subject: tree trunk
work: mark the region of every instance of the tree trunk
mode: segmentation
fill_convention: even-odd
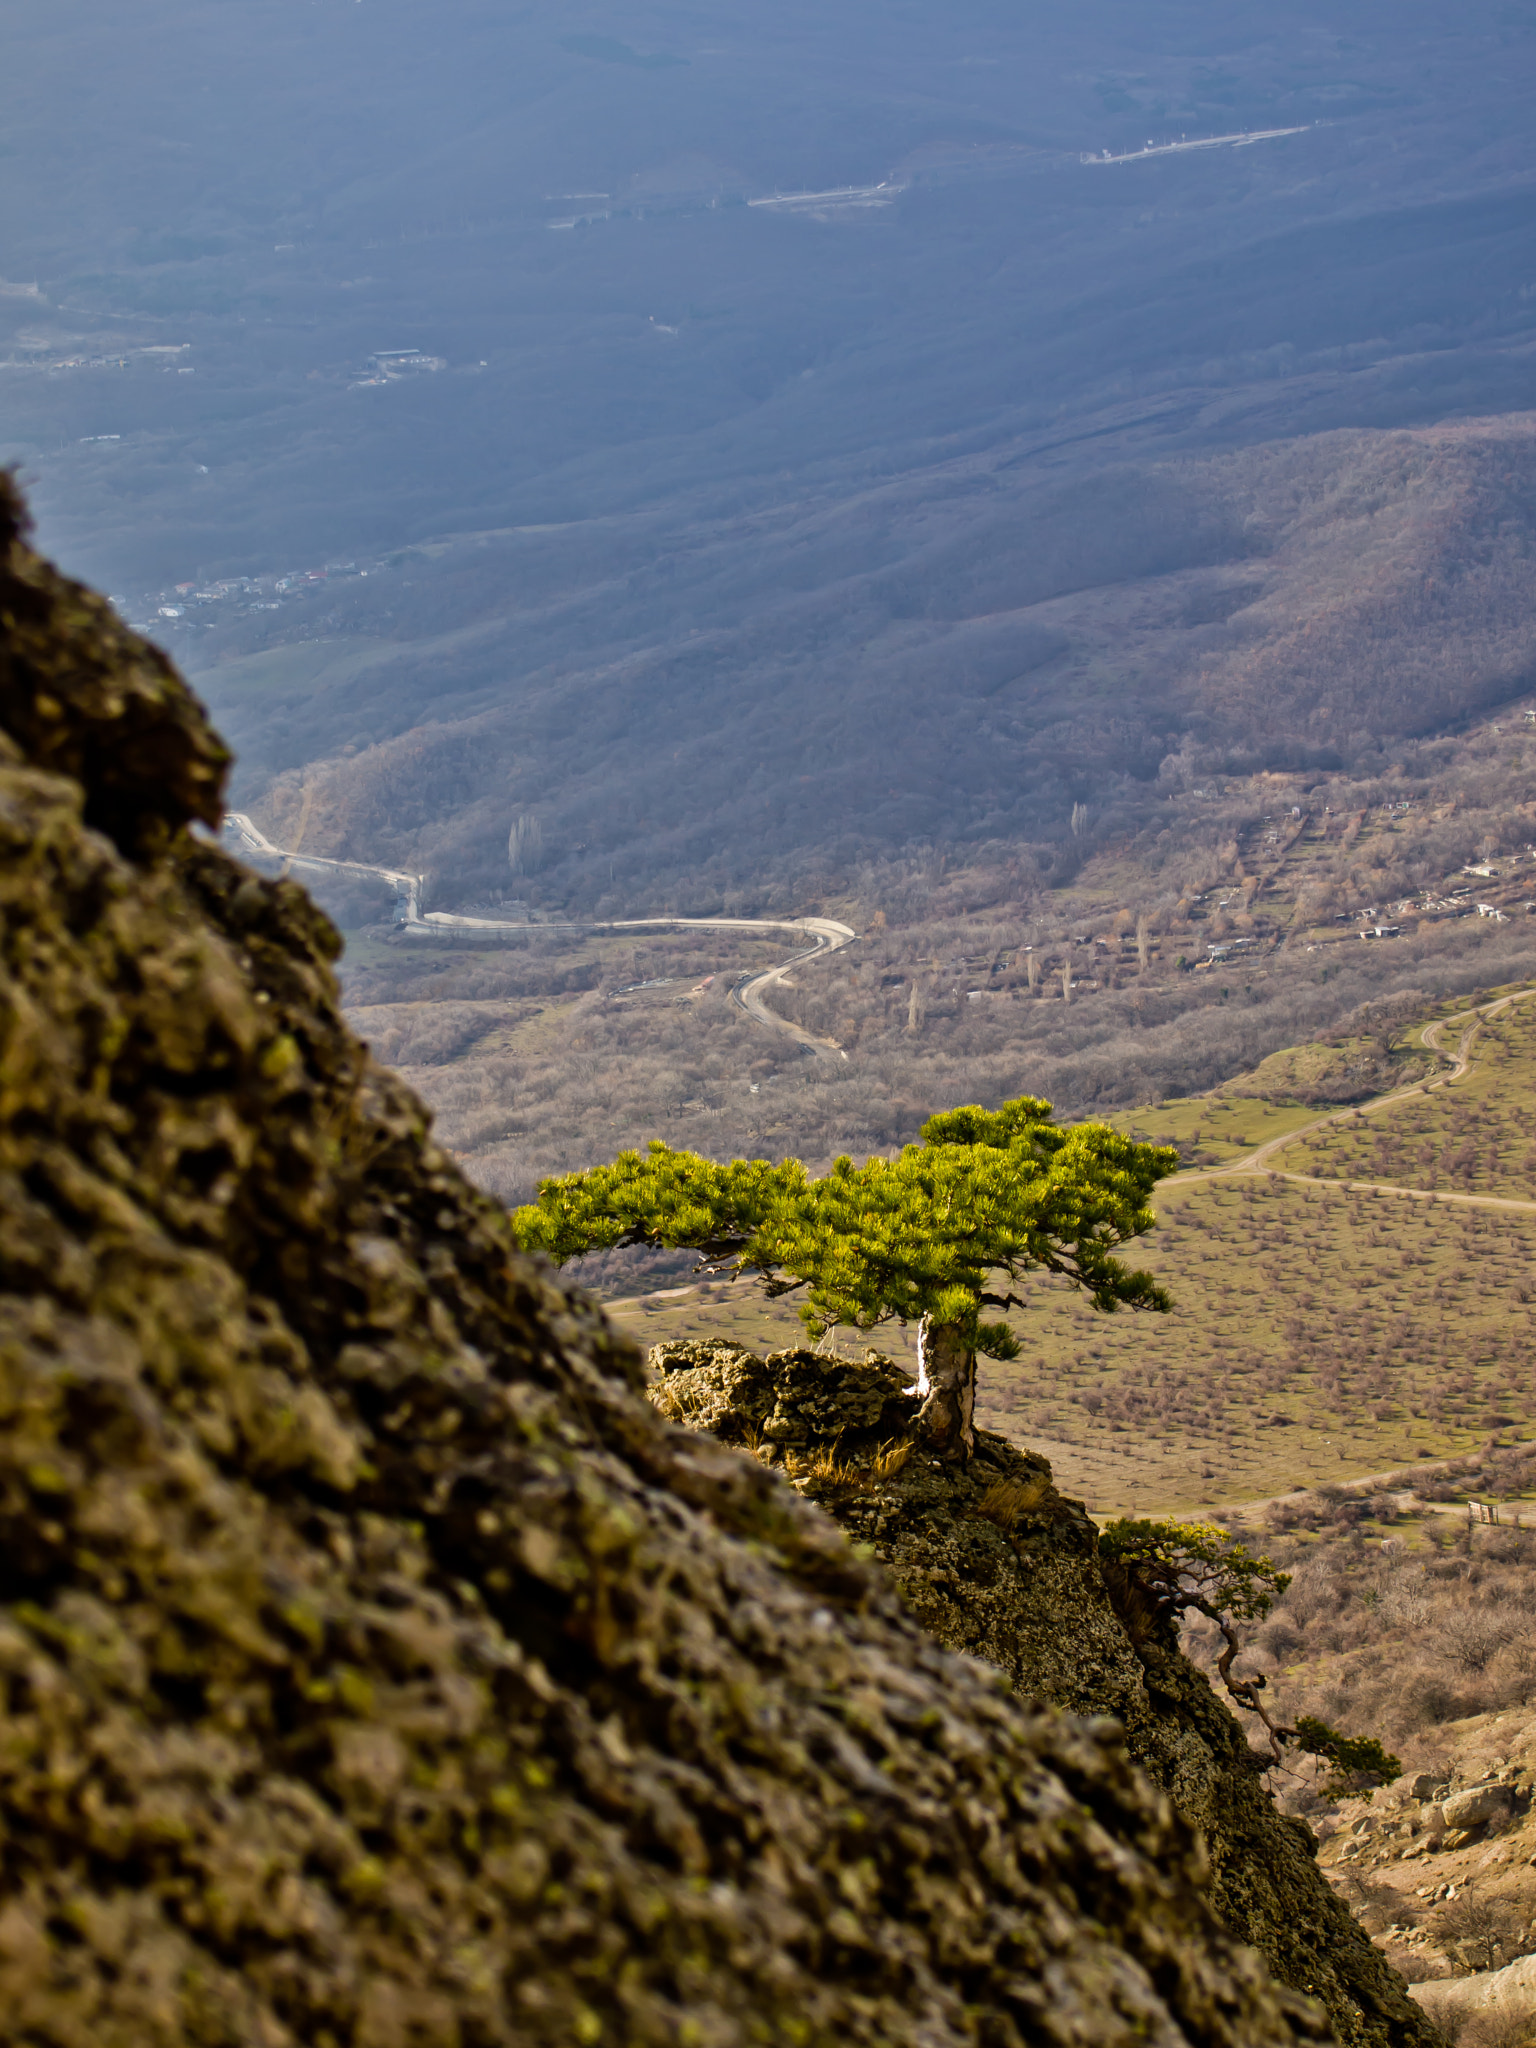
[[[922,1404],[917,1419],[917,1431],[940,1453],[972,1455],[975,1445],[973,1423],[976,1383],[976,1352],[958,1325],[935,1322],[931,1316],[923,1316],[918,1329],[918,1379],[913,1392]]]

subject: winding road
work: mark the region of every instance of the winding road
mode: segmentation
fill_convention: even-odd
[[[1457,1082],[1472,1068],[1471,1049],[1482,1026],[1512,1004],[1536,998],[1536,989],[1526,989],[1500,998],[1470,1015],[1451,1053],[1444,1047],[1444,1034],[1455,1018],[1442,1019],[1424,1026],[1419,1035],[1421,1044],[1452,1061],[1451,1070],[1359,1104],[1324,1115],[1265,1142],[1251,1152],[1217,1167],[1194,1169],[1171,1176],[1162,1185],[1168,1187],[1222,1178],[1264,1174],[1302,1184],[1393,1193],[1423,1201],[1536,1213],[1536,1201],[1417,1188],[1406,1184],[1308,1175],[1274,1168],[1270,1163],[1285,1147],[1330,1125],[1379,1112],[1416,1095],[1427,1095]]]
[[[1113,154],[1109,151],[1081,154],[1079,160],[1083,165],[1123,164],[1161,156],[1217,149],[1247,147],[1262,142],[1304,134],[1312,124],[1261,131],[1250,131],[1157,144],[1149,141],[1144,148]]]
[[[851,944],[858,935],[836,920],[814,917],[793,920],[671,917],[575,922],[513,922],[421,909],[421,878],[382,867],[309,855],[276,847],[245,814],[231,813],[224,820],[223,837],[226,848],[254,866],[277,862],[281,873],[385,881],[396,893],[396,933],[414,941],[440,944],[493,943],[498,937],[525,937],[530,931],[594,933],[668,929],[716,928],[742,932],[786,931],[811,940],[811,944],[770,969],[740,977],[731,990],[731,1001],[756,1024],[790,1038],[818,1056],[848,1057],[837,1042],[819,1037],[768,1009],[763,995],[798,965]]]

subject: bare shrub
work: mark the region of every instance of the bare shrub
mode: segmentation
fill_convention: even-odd
[[[1527,1938],[1520,1916],[1506,1899],[1487,1897],[1470,1888],[1440,1908],[1433,1921],[1433,1932],[1442,1949],[1467,1972],[1492,1970],[1531,1952],[1534,1944]]]
[[[1382,1593],[1377,1610],[1382,1621],[1389,1626],[1420,1632],[1430,1627],[1436,1611],[1435,1604],[1426,1589],[1421,1571],[1402,1583],[1392,1584]]]
[[[1536,2020],[1502,2013],[1481,2013],[1468,2016],[1456,2025],[1451,2037],[1455,2048],[1530,2048],[1536,2041]]]
[[[1454,1689],[1442,1677],[1421,1669],[1410,1671],[1397,1686],[1397,1724],[1406,1731],[1445,1723],[1457,1717],[1462,1703]]]
[[[1439,1623],[1438,1638],[1444,1655],[1459,1670],[1470,1673],[1482,1673],[1497,1653],[1512,1640],[1515,1632],[1506,1621],[1483,1609],[1450,1615]]]
[[[1296,1572],[1284,1602],[1285,1611],[1292,1620],[1304,1626],[1333,1611],[1337,1604],[1337,1590],[1331,1572],[1325,1564],[1309,1563]]]
[[[1256,1644],[1275,1658],[1283,1659],[1301,1647],[1304,1637],[1291,1618],[1284,1613],[1272,1617],[1258,1629],[1255,1639]]]
[[[1409,1984],[1430,1981],[1439,1974],[1425,1957],[1413,1949],[1383,1944],[1384,1952],[1393,1967]]]

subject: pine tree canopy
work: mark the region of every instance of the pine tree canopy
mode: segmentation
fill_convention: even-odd
[[[954,1325],[983,1353],[1010,1358],[1019,1348],[1003,1322],[982,1323],[980,1310],[1022,1305],[1010,1286],[1033,1268],[1065,1276],[1084,1289],[1098,1309],[1169,1307],[1168,1298],[1149,1273],[1128,1268],[1114,1254],[1153,1225],[1150,1191],[1178,1162],[1174,1149],[1136,1143],[1102,1124],[1055,1125],[1047,1102],[1021,1096],[990,1112],[974,1105],[933,1116],[896,1160],[870,1159],[862,1168],[841,1157],[824,1178],[812,1179],[799,1161],[718,1163],[654,1140],[646,1153],[626,1150],[612,1164],[544,1181],[536,1203],[515,1212],[520,1242],[561,1262],[590,1251],[632,1245],[695,1249],[704,1271],[756,1272],[775,1294],[806,1287],[802,1319],[813,1333],[845,1324],[865,1331],[891,1318]]]

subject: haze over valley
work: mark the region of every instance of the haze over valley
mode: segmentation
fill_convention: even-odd
[[[391,891],[333,877],[320,890],[351,936],[343,972],[365,1026],[439,1104],[454,1149],[509,1197],[594,1142],[668,1129],[705,1144],[832,1152],[898,1143],[941,1102],[1030,1084],[1080,1110],[1205,1084],[1342,1020],[1381,988],[1455,993],[1524,959],[1518,891],[1503,921],[1445,922],[1465,864],[1517,855],[1533,835],[1525,726],[1536,662],[1529,578],[1536,507],[1536,244],[1528,112],[1533,24],[1511,7],[1267,7],[873,8],[413,9],[389,0],[119,10],[77,0],[13,33],[0,324],[0,446],[28,480],[44,544],[175,654],[238,750],[234,801],[279,848],[420,876],[426,910],[552,928],[447,960],[388,943]],[[749,933],[559,936],[562,921],[819,915],[846,923],[859,944],[774,984],[777,1012],[845,1059],[750,1022],[728,991],[786,954]],[[1142,930],[1133,971],[1081,972],[1071,1025],[1038,1026],[1070,955]],[[1242,1025],[1192,969],[1250,918]],[[1398,923],[1398,936],[1324,970],[1309,948],[1355,911]],[[1299,820],[1312,869],[1260,861],[1279,818]],[[1364,863],[1346,823],[1394,815],[1390,860]],[[765,1087],[790,1088],[805,1114],[737,1118]]]

